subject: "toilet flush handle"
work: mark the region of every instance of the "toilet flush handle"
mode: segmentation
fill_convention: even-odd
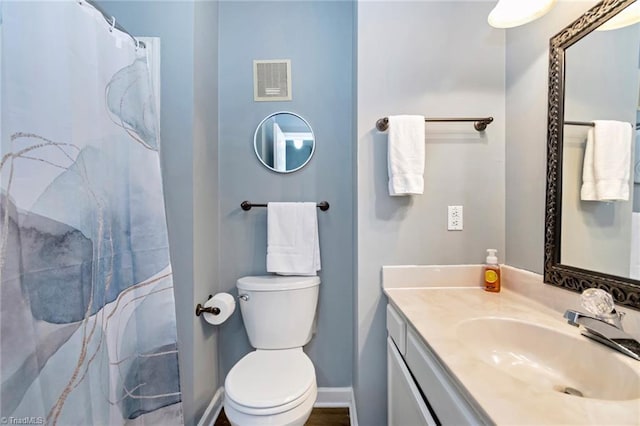
[[[241,294],[237,297],[241,300],[246,302],[249,301],[249,295],[247,294]]]

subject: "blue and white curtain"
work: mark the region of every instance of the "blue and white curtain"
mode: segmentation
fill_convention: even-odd
[[[1,2],[1,60],[0,329],[1,415],[5,423],[43,423],[56,425],[182,424],[182,415],[173,288],[160,169],[158,124],[145,49],[109,24],[91,4],[75,1],[35,2],[5,1]]]

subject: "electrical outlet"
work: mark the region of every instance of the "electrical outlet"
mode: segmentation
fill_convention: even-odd
[[[463,230],[463,206],[448,206],[448,230]]]

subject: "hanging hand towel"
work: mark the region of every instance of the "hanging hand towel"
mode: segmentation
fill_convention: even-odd
[[[634,182],[636,183],[640,183],[640,130],[636,130],[635,151],[635,157],[634,178]]]
[[[267,257],[267,271],[283,275],[316,275],[317,271],[321,269],[318,230],[317,212],[316,203],[267,203],[267,232],[268,236]]]
[[[640,279],[640,213],[634,212],[632,213],[631,232],[631,253],[630,274],[630,278],[635,279]]]
[[[583,182],[581,190],[581,199],[585,201],[629,201],[629,186],[630,182],[632,127],[630,123],[615,121],[598,120],[594,122],[594,127],[588,130],[583,169]]]
[[[424,116],[410,115],[389,116],[388,141],[388,158],[389,192],[391,196],[422,194],[424,187],[425,141],[425,121]]]

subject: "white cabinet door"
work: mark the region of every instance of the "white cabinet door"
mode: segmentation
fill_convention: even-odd
[[[388,337],[387,344],[388,359],[387,364],[388,370],[387,374],[388,384],[388,426],[422,426],[424,425],[435,426],[436,422],[432,417],[423,399],[393,341]]]
[[[387,306],[387,329],[389,337],[391,337],[400,353],[403,357],[406,356],[406,323],[400,314],[389,304]]]
[[[419,387],[423,392],[438,420],[444,425],[483,425],[492,423],[480,407],[474,406],[463,395],[464,389],[457,386],[441,364],[436,355],[420,341],[413,329],[410,329],[407,334],[407,342],[406,363]]]

